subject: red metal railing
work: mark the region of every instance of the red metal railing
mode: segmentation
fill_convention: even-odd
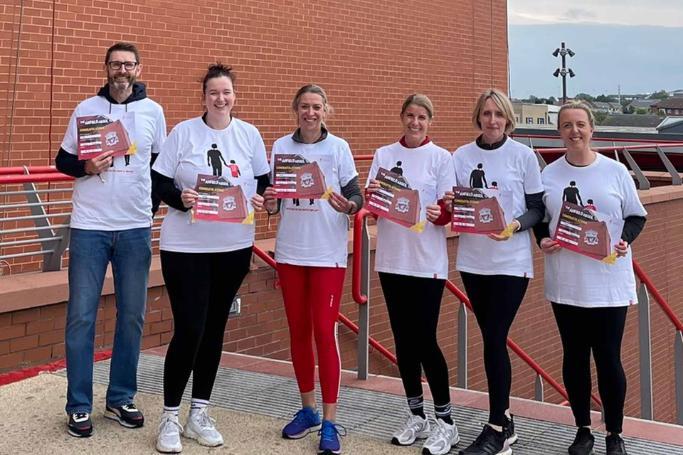
[[[368,299],[366,295],[362,294],[361,288],[362,276],[361,278],[362,268],[362,254],[358,251],[363,242],[362,237],[363,237],[362,226],[368,216],[373,215],[367,209],[360,209],[356,214],[354,218],[353,245],[353,256],[352,261],[353,265],[352,276],[352,295],[355,301],[360,305],[366,304]]]
[[[64,182],[74,180],[74,178],[61,173],[53,166],[32,166],[20,167],[8,167],[0,168],[0,184],[42,183],[47,182]]]
[[[619,142],[634,143],[632,142],[655,144],[660,144],[660,139],[643,139],[639,138],[635,139],[606,137],[593,137],[591,140],[595,142]],[[509,137],[516,138],[529,138],[534,139],[561,140],[559,134],[555,135],[531,134],[520,134],[512,133]],[[669,144],[675,144],[679,147],[683,146],[683,141],[677,142],[670,141]],[[552,133],[558,133],[553,129],[548,131]]]
[[[652,281],[636,260],[633,260],[633,265],[636,275],[645,286],[668,318],[677,330],[683,332],[683,324],[673,311],[667,302],[657,289]]]
[[[683,147],[683,143],[654,143],[650,145],[620,145],[593,147],[591,149],[597,152],[607,152],[614,151],[629,150],[652,149],[653,147],[668,148],[679,148]],[[566,147],[537,147],[536,150],[540,153],[562,152],[562,153],[566,152]]]

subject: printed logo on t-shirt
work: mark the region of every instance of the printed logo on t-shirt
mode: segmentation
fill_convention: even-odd
[[[483,167],[483,163],[478,163],[475,169],[472,170],[470,174],[469,183],[471,188],[489,188],[486,180],[485,173]]]
[[[207,165],[212,167],[212,176],[223,176],[223,165],[225,165],[228,169],[232,178],[237,178],[241,176],[239,166],[234,160],[230,160],[228,164],[223,156],[222,152],[218,149],[217,144],[213,143],[207,152]]]
[[[597,212],[597,208],[595,204],[593,199],[590,198],[586,199],[586,203],[584,204],[579,188],[574,180],[569,182],[569,186],[565,187],[563,191],[562,198],[562,202],[569,202],[580,206],[588,209],[594,212]]]

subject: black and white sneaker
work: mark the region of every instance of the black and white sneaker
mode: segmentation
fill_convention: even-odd
[[[93,429],[91,419],[89,413],[73,413],[69,414],[68,425],[68,432],[71,436],[78,437],[91,437]]]
[[[460,455],[512,455],[512,451],[503,433],[495,430],[490,425],[486,424],[480,434],[472,444],[465,449],[459,452]]]
[[[121,425],[127,428],[136,428],[144,426],[144,417],[141,411],[136,408],[135,404],[131,403],[116,407],[106,405],[106,410],[104,416],[107,418],[118,421]]]
[[[514,420],[514,416],[511,414],[510,418],[505,417],[503,428],[503,433],[507,441],[508,445],[512,445],[518,441],[518,436],[515,432]]]

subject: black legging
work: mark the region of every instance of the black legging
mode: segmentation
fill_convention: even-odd
[[[420,397],[423,392],[421,378],[423,368],[436,406],[442,406],[450,403],[449,378],[447,364],[437,341],[437,328],[443,291],[446,281],[442,279],[424,278],[380,272],[379,277],[385,298],[394,339],[399,371],[407,397]]]
[[[482,335],[484,350],[484,362],[487,378],[489,397],[489,423],[499,426],[503,426],[505,421],[505,412],[509,407],[512,371],[506,341],[512,323],[524,297],[529,282],[528,278],[505,275],[483,275],[461,272],[461,276],[468,296],[472,305]]]
[[[614,433],[622,433],[623,413],[626,391],[626,379],[621,360],[621,346],[628,307],[584,308],[564,304],[552,303],[553,309],[563,345],[563,378],[577,426],[587,426],[591,425],[590,404],[592,386],[591,381],[590,362],[591,350],[595,361],[598,383],[598,388],[604,411],[606,431]]]
[[[221,356],[224,334],[231,303],[249,269],[252,247],[236,251],[217,253],[188,253],[161,251],[160,255],[163,275],[168,293],[174,320],[174,333],[167,350],[164,367],[164,405],[168,407],[180,406],[182,396],[191,372],[193,376],[192,397],[209,401]]]

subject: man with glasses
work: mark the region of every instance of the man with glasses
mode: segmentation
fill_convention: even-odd
[[[166,124],[162,107],[147,97],[145,85],[136,81],[142,70],[138,49],[131,43],[116,43],[107,50],[104,65],[107,82],[96,95],[80,103],[73,113],[56,159],[57,170],[76,178],[73,188],[69,264],[69,293],[65,334],[68,385],[66,409],[68,416],[68,433],[76,437],[87,437],[92,434],[93,364],[96,320],[106,269],[111,262],[114,282],[117,315],[106,401],[105,417],[111,418],[128,428],[142,427],[145,419],[133,402],[137,387],[136,375],[143,328],[149,267],[151,259],[151,234],[152,210],[150,165],[166,137]],[[113,150],[96,155],[101,151],[125,144],[118,154]],[[86,151],[91,154],[85,159],[79,159]]]

